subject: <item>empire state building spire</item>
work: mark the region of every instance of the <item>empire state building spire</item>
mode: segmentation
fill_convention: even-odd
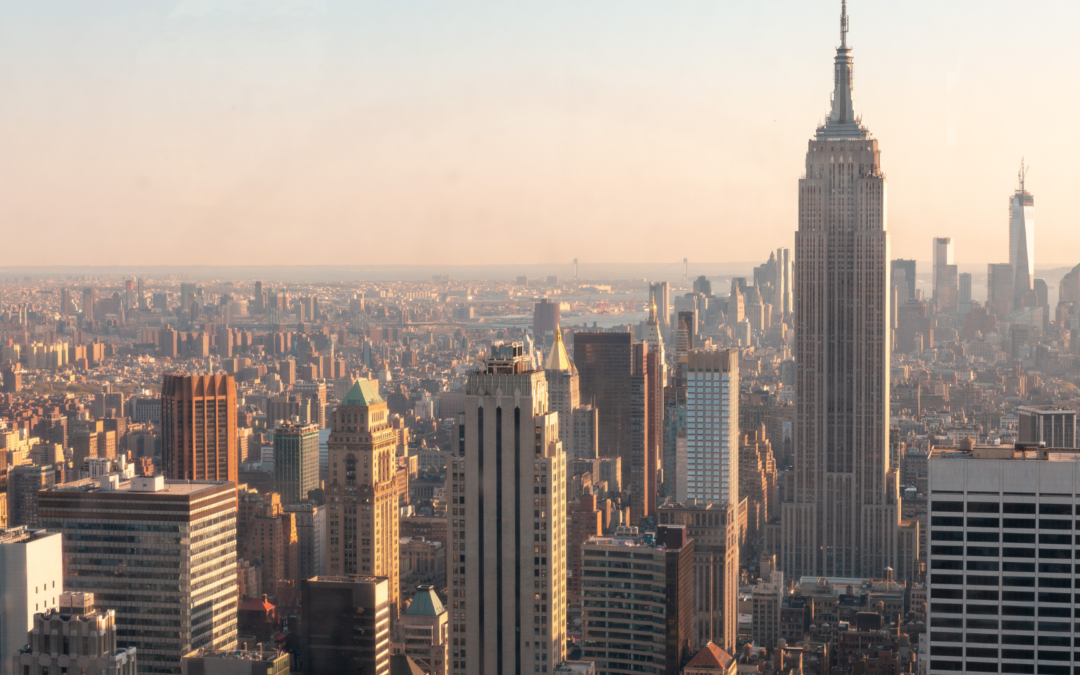
[[[853,96],[853,57],[847,43],[847,35],[849,28],[848,17],[846,11],[846,0],[842,0],[842,10],[840,22],[841,45],[837,50],[834,68],[834,89],[830,114],[826,124],[818,130],[819,135],[831,138],[848,138],[861,139],[869,136],[859,123],[854,111]]]

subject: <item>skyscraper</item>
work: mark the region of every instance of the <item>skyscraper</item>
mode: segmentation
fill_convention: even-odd
[[[13,675],[14,660],[19,649],[26,645],[28,631],[32,628],[35,614],[59,607],[58,599],[64,589],[63,580],[61,536],[54,532],[19,527],[0,530],[0,631],[0,674]]]
[[[533,333],[537,340],[542,340],[545,335],[549,333],[553,333],[559,329],[560,321],[560,303],[557,301],[554,302],[546,298],[542,298],[534,304]]]
[[[896,259],[891,261],[892,284],[903,284],[903,293],[900,299],[901,304],[909,300],[916,299],[917,265],[917,260]]]
[[[566,458],[558,439],[558,416],[547,408],[547,383],[542,371],[532,370],[521,343],[495,342],[482,372],[468,375],[465,412],[459,415],[455,446],[448,464],[448,512],[451,549],[448,553],[451,652],[449,672],[462,675],[533,672],[533,664],[551,669],[563,660],[566,635],[566,552],[567,534]]]
[[[603,457],[621,457],[621,482],[625,486],[630,484],[631,424],[633,361],[632,335],[628,333],[593,333],[575,332],[574,337],[574,361],[579,373],[580,396],[583,403],[590,404],[597,408],[599,421],[598,438],[598,456]]]
[[[275,490],[279,493],[284,504],[292,504],[307,499],[309,492],[319,487],[319,429],[317,424],[294,424],[286,422],[274,430],[273,444],[274,450],[274,478]]]
[[[686,479],[678,481],[676,500],[683,503],[691,499],[714,504],[731,503],[738,506],[739,388],[738,351],[720,351],[693,350],[687,354],[686,383],[687,419],[685,457],[678,457],[676,461],[678,474]]]
[[[661,325],[666,329],[671,321],[670,316],[670,302],[668,281],[660,281],[662,282],[650,283],[649,287],[650,295],[650,304],[655,305],[658,319]]]
[[[693,577],[695,541],[689,537],[687,527],[660,525],[654,535],[641,535],[635,527],[620,527],[613,537],[592,537],[583,546],[583,593],[589,600],[582,609],[583,659],[596,663],[596,672],[606,675],[631,675],[639,673],[678,673],[691,655],[694,593]],[[633,568],[633,583],[612,581],[627,574],[626,568]]]
[[[99,605],[116,611],[117,646],[137,648],[139,673],[180,673],[180,657],[194,647],[234,648],[237,634],[236,602],[238,597],[236,563],[237,490],[233,483],[201,481],[165,481],[161,476],[137,477],[120,483],[113,474],[99,480],[87,479],[55,486],[39,495],[39,521],[48,531],[62,533],[66,544],[63,557],[64,590],[93,593]],[[90,547],[75,542],[94,542]]]
[[[1034,231],[1034,197],[1025,189],[1026,168],[1022,165],[1019,174],[1019,186],[1010,200],[1009,252],[1014,274],[1013,310],[1034,305],[1028,298],[1028,294],[1032,289],[1034,270],[1034,246],[1035,242]]]
[[[326,572],[331,576],[356,575],[388,577],[392,620],[396,620],[400,602],[398,549],[399,541],[399,524],[395,461],[396,435],[389,423],[388,405],[379,395],[377,381],[357,380],[340,403],[332,416],[329,446],[330,475],[327,484],[328,529],[329,549]]]
[[[82,312],[84,320],[90,322],[94,321],[94,306],[96,303],[96,294],[95,289],[87,287],[83,290],[82,297]]]
[[[233,375],[214,375],[192,376],[165,374],[163,378],[161,402],[161,451],[164,477],[176,480],[238,481],[237,428],[237,410],[235,381]]]
[[[559,414],[559,435],[562,442],[564,451],[572,455],[574,446],[573,439],[573,416],[580,403],[578,374],[567,354],[560,329],[556,326],[554,333],[554,342],[545,363],[545,373],[549,395],[549,409]]]
[[[889,237],[886,227],[886,180],[881,170],[878,143],[855,115],[852,97],[852,55],[847,43],[848,24],[845,1],[841,19],[841,44],[835,57],[834,88],[831,114],[809,142],[805,177],[799,180],[799,228],[796,234],[796,403],[794,484],[782,511],[782,569],[791,579],[806,575],[856,577],[881,575],[886,567],[897,567],[898,498],[897,477],[889,462]]]
[[[788,317],[791,313],[794,306],[792,284],[793,284],[791,250],[787,248],[778,248],[776,254],[776,260],[779,267],[778,280],[779,300],[774,300],[773,304],[779,306],[784,317]]]
[[[952,239],[947,237],[941,237],[933,239],[933,276],[932,283],[933,297],[936,311],[943,312],[956,312],[958,303],[958,288],[957,267],[954,263],[954,249]]]
[[[302,633],[301,642],[304,659],[302,671],[305,675],[351,675],[357,673],[380,675],[390,675],[390,630],[393,625],[392,612],[391,581],[383,577],[349,575],[351,576],[323,576],[302,580]]]
[[[1015,289],[1014,274],[1014,268],[1012,264],[998,263],[989,263],[988,267],[987,282],[987,308],[997,316],[1000,320],[1004,321],[1012,310],[1014,306]]]

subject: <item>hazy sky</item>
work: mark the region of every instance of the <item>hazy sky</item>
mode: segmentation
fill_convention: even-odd
[[[793,245],[797,196],[807,142],[828,107],[838,35],[839,0],[541,0],[389,0],[385,2],[292,0],[72,1],[9,0],[0,5],[0,214],[7,264],[158,264],[471,263],[585,261],[764,260],[770,248]],[[931,236],[953,236],[959,264],[1007,261],[1007,206],[1022,155],[1032,167],[1028,184],[1036,199],[1036,265],[1080,263],[1080,223],[1071,200],[1080,181],[1080,39],[1080,2],[1038,0],[852,0],[850,43],[854,46],[856,108],[879,141],[888,182],[892,256],[929,260]]]

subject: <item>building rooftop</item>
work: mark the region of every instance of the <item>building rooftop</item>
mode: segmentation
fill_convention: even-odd
[[[281,658],[288,658],[288,654],[275,646],[265,648],[261,644],[258,649],[244,650],[224,650],[200,649],[184,655],[184,659],[204,658],[237,660],[274,662]]]
[[[43,529],[34,529],[24,526],[9,528],[0,528],[0,545],[24,543],[52,534],[59,534],[57,533],[50,533]]]
[[[1068,461],[1073,462],[1080,461],[1080,449],[1070,448],[1052,448],[1018,444],[1019,445],[974,445],[969,448],[947,447],[933,446],[930,453],[930,459],[944,459],[967,460],[965,459],[1032,461]]]
[[[139,492],[178,495],[190,495],[229,484],[229,482],[173,480],[165,480],[160,477],[136,477],[130,480],[120,481],[118,475],[112,474],[101,478],[88,478],[52,486],[48,490],[58,492],[123,492]]]
[[[384,402],[380,395],[377,381],[365,379],[358,379],[353,385],[345,396],[340,402],[339,406],[357,406],[368,407]]]
[[[434,591],[434,586],[428,585],[421,585],[413,599],[404,613],[405,615],[414,616],[437,616],[446,611],[444,607]]]
[[[693,667],[698,668],[710,667],[716,668],[722,672],[726,670],[733,661],[732,656],[710,641],[699,651],[693,657],[683,668]]]

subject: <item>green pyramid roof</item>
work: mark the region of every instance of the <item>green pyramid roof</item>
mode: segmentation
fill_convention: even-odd
[[[377,381],[365,379],[360,379],[355,381],[352,387],[340,403],[341,406],[362,406],[366,407],[385,402],[379,394]]]
[[[441,614],[445,611],[444,607],[434,591],[434,587],[429,585],[424,585],[419,587],[417,592],[412,601],[405,612],[406,615],[423,616],[437,616]]]

